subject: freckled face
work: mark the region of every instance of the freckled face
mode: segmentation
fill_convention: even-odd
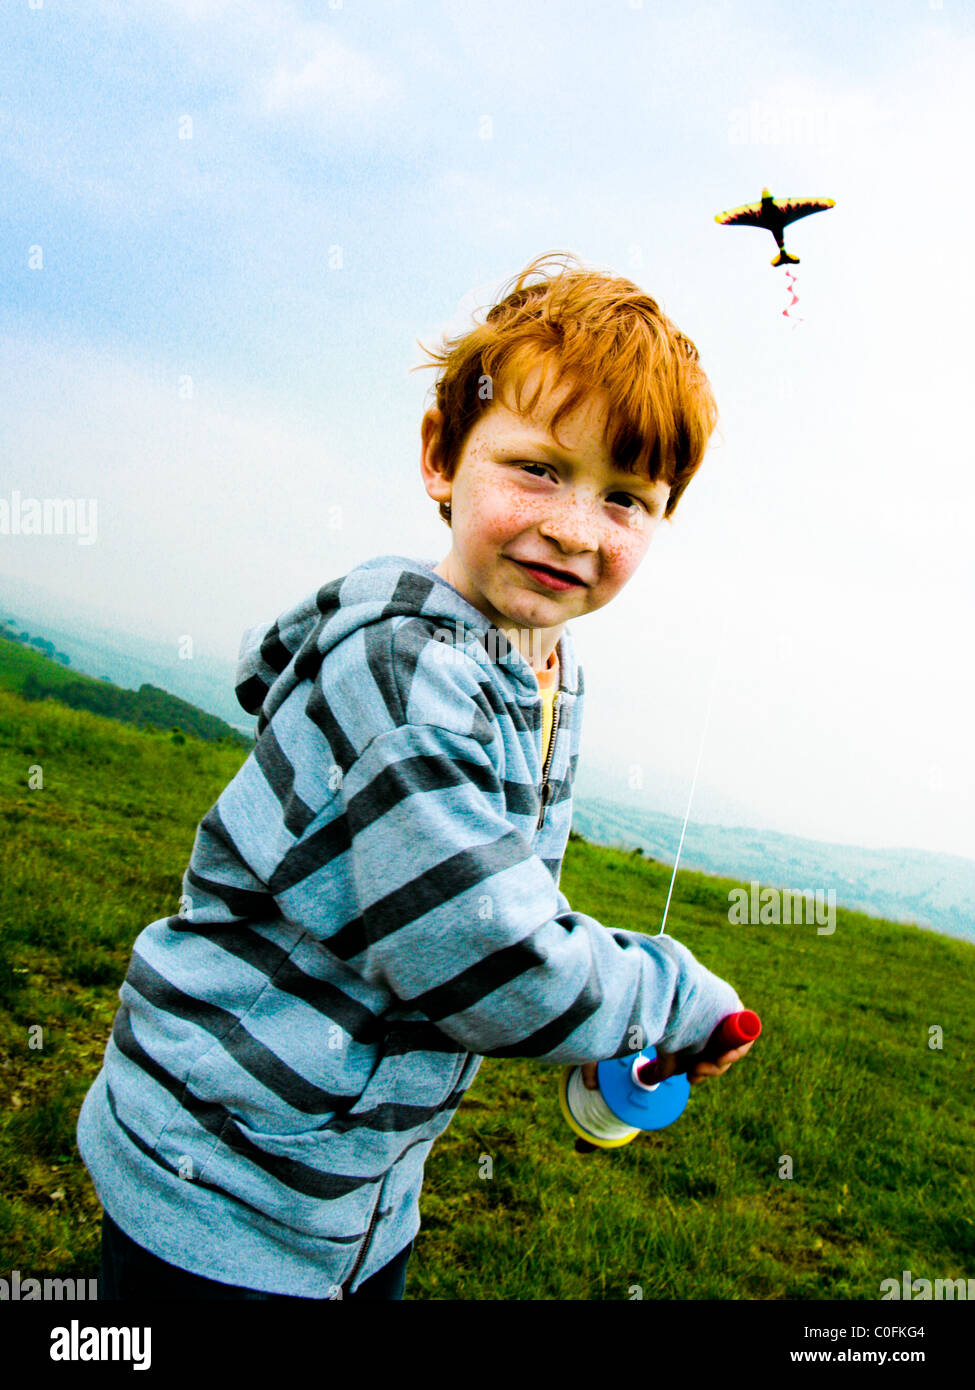
[[[601,608],[618,594],[637,569],[663,516],[669,485],[615,469],[604,435],[609,403],[601,393],[590,395],[560,425],[557,441],[546,425],[569,383],[552,393],[544,390],[531,417],[519,414],[498,398],[480,418],[465,440],[452,481],[443,479],[437,466],[440,412],[430,410],[424,418],[422,469],[429,496],[451,504],[452,549],[436,570],[496,626],[528,633],[541,628],[542,656],[547,658],[566,621]],[[519,561],[551,566],[582,581],[555,589]],[[527,382],[526,398],[535,383]]]

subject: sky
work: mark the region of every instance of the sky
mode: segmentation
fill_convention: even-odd
[[[720,424],[702,468],[623,593],[572,625],[587,691],[582,763],[652,808],[681,815],[699,765],[692,816],[872,847],[912,847],[975,857],[974,474],[970,419],[975,9],[956,0],[826,0],[816,5],[752,0],[414,2],[184,0],[11,0],[0,12],[0,522],[27,498],[77,500],[75,534],[0,534],[0,573],[96,611],[107,623],[233,662],[242,633],[377,553],[443,559],[450,535],[420,483],[419,426],[435,380],[418,345],[460,330],[534,256],[556,249],[638,282],[696,344],[719,405]],[[798,302],[794,305],[767,231],[718,226],[714,214],[757,199],[766,185],[778,196],[833,197],[835,208],[787,228]]]

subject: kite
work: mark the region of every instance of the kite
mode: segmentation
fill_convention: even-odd
[[[785,248],[783,238],[784,227],[795,220],[834,207],[835,201],[830,199],[794,198],[776,199],[765,187],[760,203],[739,207],[716,215],[715,220],[722,225],[763,227],[772,232],[780,252],[770,263],[774,266],[799,263],[799,258],[790,254]]]

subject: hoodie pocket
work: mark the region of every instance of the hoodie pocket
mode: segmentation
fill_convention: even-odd
[[[220,1191],[271,1220],[303,1236],[354,1248],[365,1234],[376,1199],[388,1170],[373,1144],[365,1144],[352,1130],[343,1134],[323,1128],[295,1134],[273,1134],[257,1131],[231,1116],[220,1131],[215,1147],[195,1180]]]

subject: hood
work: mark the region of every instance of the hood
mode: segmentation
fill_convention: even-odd
[[[252,627],[243,634],[239,650],[235,689],[238,702],[248,714],[261,716],[261,727],[297,684],[316,673],[325,655],[358,628],[397,616],[420,616],[437,622],[457,644],[479,641],[511,683],[511,695],[521,704],[539,698],[538,684],[529,661],[508,643],[503,633],[433,570],[437,562],[387,554],[366,561],[339,578],[329,582],[271,622]],[[561,688],[576,693],[578,676],[574,647],[567,624],[558,643]]]

